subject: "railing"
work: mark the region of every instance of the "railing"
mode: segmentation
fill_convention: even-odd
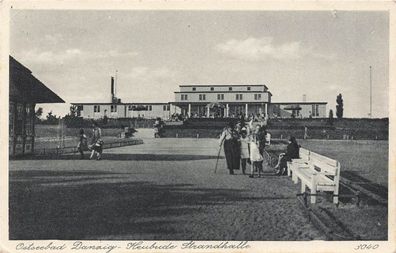
[[[59,155],[64,154],[77,153],[78,151],[76,146],[71,147],[70,145],[69,147],[65,147],[61,148],[60,147],[54,148],[46,148],[36,149],[34,152],[35,155]],[[130,140],[117,142],[106,143],[103,145],[103,149],[107,149],[111,148],[120,147],[126,146],[143,144],[143,140],[139,139],[134,139]]]

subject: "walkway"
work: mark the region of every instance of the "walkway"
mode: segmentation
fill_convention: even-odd
[[[269,176],[262,178],[250,178],[239,173],[233,176],[227,174],[224,158],[222,156],[216,175],[214,170],[218,148],[217,140],[212,139],[150,139],[150,131],[140,131],[138,136],[143,137],[146,144],[105,150],[102,161],[78,160],[72,157],[55,160],[10,161],[10,239],[92,239],[165,240],[169,239],[190,240],[299,240],[324,239],[303,214],[295,195],[298,190],[289,178]]]

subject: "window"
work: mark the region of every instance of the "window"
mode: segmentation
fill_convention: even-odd
[[[232,87],[229,87],[229,91],[232,91]]]
[[[129,105],[128,108],[129,111],[133,111],[135,108],[135,106],[131,105]]]
[[[236,94],[236,100],[242,100],[243,98],[242,94]]]
[[[111,105],[111,112],[117,112],[117,105]]]
[[[224,100],[224,94],[217,94],[217,99],[220,100]]]
[[[247,87],[247,90],[250,91],[251,89],[251,87]]]
[[[163,111],[170,111],[170,106],[168,105],[163,105]]]
[[[261,100],[261,94],[254,94],[254,99],[257,100]]]
[[[83,105],[78,105],[77,107],[77,111],[83,111]]]
[[[205,100],[206,100],[206,95],[204,94],[199,94],[199,99],[200,101]]]
[[[316,106],[314,105],[312,105],[312,116],[316,116],[317,114],[316,110]]]
[[[213,91],[214,91],[214,87],[211,87],[210,90]]]
[[[192,91],[196,91],[196,88],[194,87],[193,86]]]
[[[187,94],[181,94],[181,100],[188,100],[188,98]]]
[[[152,111],[152,105],[149,105],[148,108],[149,111]]]
[[[100,113],[100,106],[98,105],[94,105],[94,112],[98,113],[99,111]]]
[[[319,105],[316,105],[316,116],[319,116]]]

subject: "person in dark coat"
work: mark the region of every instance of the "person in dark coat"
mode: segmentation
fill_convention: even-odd
[[[278,170],[277,174],[280,175],[286,175],[287,173],[287,162],[292,160],[293,159],[297,159],[300,157],[299,154],[299,149],[300,147],[297,142],[295,137],[293,136],[291,136],[289,140],[289,143],[286,150],[286,153],[280,155],[280,157],[278,165],[276,167]]]
[[[84,129],[81,128],[79,132],[79,142],[77,146],[77,149],[80,154],[80,158],[83,159],[84,159],[84,151],[88,150],[87,137],[84,132]]]
[[[229,123],[225,129],[223,131],[220,137],[220,146],[224,144],[224,151],[226,159],[228,169],[230,174],[234,174],[234,170],[238,170],[240,166],[240,149],[238,139],[238,135],[234,129],[234,125],[233,123]]]

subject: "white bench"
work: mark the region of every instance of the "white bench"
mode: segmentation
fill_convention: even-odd
[[[294,159],[290,162],[288,162],[288,175],[292,174],[292,179],[294,183],[298,183],[299,178],[301,182],[301,193],[305,192],[307,187],[311,190],[311,203],[316,203],[316,192],[325,191],[333,192],[333,203],[337,204],[338,202],[340,171],[340,163],[335,160],[319,154],[300,148],[300,159]]]

